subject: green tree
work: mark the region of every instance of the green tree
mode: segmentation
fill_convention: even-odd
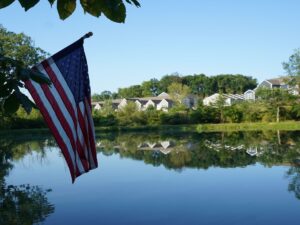
[[[159,82],[160,90],[160,92],[166,92],[168,91],[168,87],[173,83],[182,83],[182,77],[180,77],[178,73],[174,73],[170,75],[167,75],[163,76]]]
[[[282,64],[284,69],[290,77],[291,79],[288,81],[290,85],[294,86],[298,85],[299,86],[297,88],[299,92],[300,82],[300,48],[296,49],[295,48],[294,52],[289,58],[288,62],[283,62]]]
[[[103,91],[99,94],[96,93],[91,96],[93,102],[94,101],[102,101],[110,99],[114,98],[113,97],[113,93],[110,91],[106,90],[104,91]]]
[[[22,33],[18,34],[7,31],[4,27],[0,25],[0,109],[9,115],[17,111],[20,105],[20,103],[29,114],[34,104],[29,98],[19,90],[25,86],[23,81],[30,78],[37,82],[50,84],[50,81],[41,73],[32,70],[29,68],[36,64],[49,55],[40,48],[34,46],[34,44],[31,38]]]
[[[122,98],[130,98],[139,97],[143,97],[143,91],[141,87],[141,85],[133,85],[127,88],[119,88],[118,91],[118,95]]]
[[[182,100],[191,92],[189,87],[181,83],[173,82],[168,87],[168,92],[171,97],[175,103],[182,103]]]
[[[128,126],[137,125],[143,125],[147,123],[147,121],[144,113],[139,111],[138,110],[137,105],[133,102],[129,101],[123,108],[118,111],[117,116],[118,121],[120,125],[130,125]]]
[[[156,79],[154,78],[148,81],[144,81],[141,86],[142,90],[142,94],[144,97],[151,96],[158,96],[156,95],[160,94],[159,91],[159,81]]]
[[[99,17],[104,14],[109,20],[120,23],[125,21],[126,15],[126,8],[123,0],[80,0],[80,4],[84,11],[95,17]],[[57,1],[57,10],[60,17],[63,20],[69,17],[75,10],[77,1],[75,0],[47,0],[52,5]],[[40,0],[32,0],[20,1],[19,2],[26,11],[35,6]],[[6,7],[13,3],[16,0],[2,0],[0,3],[0,8]],[[141,7],[138,0],[125,0],[128,4],[133,4],[137,7]]]
[[[222,94],[220,94],[217,100],[213,105],[214,108],[215,106],[218,110],[220,114],[220,122],[223,123],[224,121],[224,110],[226,106],[225,107],[226,99]]]
[[[280,122],[280,112],[281,108],[286,108],[291,106],[294,101],[296,97],[288,92],[288,90],[282,89],[274,89],[260,88],[256,91],[256,95],[259,101],[263,101],[266,104],[272,109],[276,109],[276,122]]]
[[[112,104],[112,100],[108,99],[106,101],[105,99],[103,106],[101,110],[101,114],[105,115],[106,116],[107,116],[114,113],[114,110]]]

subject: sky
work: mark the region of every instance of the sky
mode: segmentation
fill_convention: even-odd
[[[286,74],[282,67],[282,62],[286,61],[296,48],[300,48],[300,31],[299,27],[300,15],[299,11],[300,5],[300,0],[187,0],[183,1],[175,0],[140,0],[141,9],[127,4],[127,15],[126,22],[122,24],[111,22],[103,16],[97,18],[84,13],[78,1],[78,6],[75,12],[64,21],[60,20],[55,5],[51,8],[48,1],[42,0],[35,7],[26,12],[17,1],[10,6],[0,10],[0,23],[10,31],[18,33],[23,32],[32,38],[37,46],[53,54],[75,41],[86,33],[92,31],[95,35],[85,41],[85,50],[88,62],[92,93],[100,93],[105,90],[115,91],[119,88],[142,83],[143,81],[155,78],[159,79],[166,74],[178,73],[182,75],[188,75],[204,73],[209,76],[220,74],[241,74],[254,77],[259,81],[280,76]]]

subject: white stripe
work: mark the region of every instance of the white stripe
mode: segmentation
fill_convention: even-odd
[[[77,140],[76,130],[73,119],[72,118],[63,101],[55,86],[53,85],[52,84],[49,88],[52,94],[59,106],[65,118],[71,129],[74,141],[76,146],[76,138]],[[37,66],[38,70],[43,73],[49,77],[47,73],[44,69],[42,65],[41,64]]]
[[[80,102],[79,104],[79,108],[82,115],[84,119],[86,130],[89,135],[90,135],[89,132],[88,123],[87,118],[85,112],[85,106],[83,102]],[[88,141],[87,145],[89,157],[89,162],[91,166],[91,168],[95,168],[95,163],[93,159],[92,153],[90,145],[89,137],[88,136]]]
[[[30,81],[37,92],[41,100],[48,112],[51,119],[53,123],[57,129],[59,133],[67,147],[68,152],[72,161],[73,165],[74,166],[75,160],[74,152],[71,145],[70,140],[64,130],[53,109],[47,98],[44,93],[40,85],[33,81]],[[80,160],[77,160],[77,165],[80,173],[82,173],[85,171]],[[78,157],[78,155],[77,151],[75,151],[76,157]],[[75,166],[74,168],[75,172],[76,170]]]

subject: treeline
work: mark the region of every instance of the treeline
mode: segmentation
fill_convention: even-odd
[[[112,108],[111,104],[105,104],[102,110],[93,110],[93,117],[96,126],[136,126],[159,125],[201,124],[212,123],[226,123],[259,122],[275,122],[291,120],[296,121],[300,120],[300,110],[299,97],[289,94],[287,90],[276,89],[272,90],[259,90],[256,92],[257,96],[257,101],[247,101],[237,102],[230,106],[225,106],[221,100],[211,106],[206,106],[202,105],[200,100],[196,108],[190,109],[183,105],[178,103],[167,112],[161,111],[151,107],[144,111],[139,111],[135,102],[129,102],[125,107],[120,110],[116,111]],[[39,112],[35,109],[29,116],[21,107],[17,113],[9,117],[1,116],[0,123],[0,128],[5,129],[9,128],[13,129],[20,128],[40,128],[45,127],[43,119]]]
[[[237,102],[230,106],[226,106],[222,100],[211,106],[206,106],[202,105],[200,100],[196,108],[192,109],[188,108],[181,104],[177,104],[167,112],[160,111],[150,107],[144,111],[139,111],[135,103],[130,102],[121,110],[115,111],[108,106],[100,111],[96,110],[94,112],[94,121],[97,126],[128,126],[151,125],[167,125],[190,124],[221,123],[263,122],[275,122],[291,120],[295,121],[300,120],[300,108],[298,96],[290,95],[288,91],[279,89],[271,90],[264,90],[266,89],[257,91],[257,101],[245,101]]]
[[[109,91],[104,91],[99,94],[94,94],[92,97],[94,101],[101,101],[112,98],[114,99],[119,98],[145,97],[150,96],[156,96],[163,92],[167,92],[171,84],[176,83],[180,84],[185,85],[190,89],[191,94],[195,94],[202,98],[216,93],[242,93],[249,89],[254,89],[257,85],[257,80],[249,76],[245,76],[240,74],[225,74],[213,76],[207,76],[204,74],[199,74],[183,76],[179,76],[178,74],[174,74],[170,75],[166,75],[159,80],[157,79],[153,79],[146,81],[139,85],[133,85],[129,87],[123,88],[119,88],[117,93],[113,93]]]

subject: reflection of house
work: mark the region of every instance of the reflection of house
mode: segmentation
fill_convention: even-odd
[[[173,142],[169,141],[161,141],[159,142],[153,142],[155,143],[148,142],[142,143],[138,145],[138,149],[140,150],[144,150],[159,151],[166,155],[167,154],[168,154],[172,151],[174,144]]]
[[[257,148],[258,147],[250,147],[246,150],[247,154],[249,154],[251,156],[257,156],[258,153]]]

